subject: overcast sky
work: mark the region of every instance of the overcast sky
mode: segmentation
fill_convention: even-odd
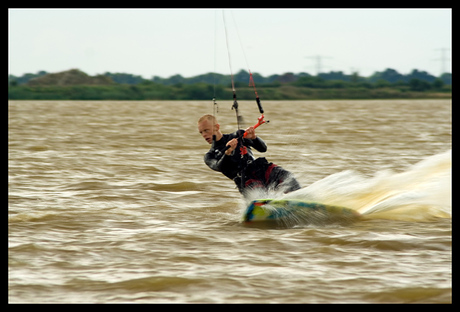
[[[362,77],[391,67],[404,75],[417,68],[438,76],[442,69],[443,52],[439,49],[444,49],[444,70],[451,73],[452,18],[450,9],[196,9],[9,9],[9,73],[18,76],[39,71],[56,72],[77,68],[91,75],[113,72],[131,73],[149,79],[154,76],[167,77],[177,74],[187,77],[210,72],[230,73],[225,36],[223,13],[226,22],[232,69],[235,74],[240,68],[264,75],[305,72],[316,74],[319,55],[322,72],[339,71],[349,74],[357,70]]]

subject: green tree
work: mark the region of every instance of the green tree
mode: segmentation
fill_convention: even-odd
[[[296,81],[297,79],[293,73],[289,72],[278,77],[276,81],[280,82],[281,83],[288,83]]]
[[[431,75],[425,71],[420,71],[416,69],[415,69],[406,77],[410,80],[409,81],[412,79],[418,79],[422,81],[425,81],[431,83],[437,78],[435,76]]]
[[[138,84],[142,83],[145,79],[140,76],[124,73],[113,73],[108,72],[104,73],[104,76],[110,77],[114,82],[122,84]]]
[[[409,82],[410,89],[413,91],[420,91],[422,92],[430,89],[431,88],[431,84],[429,82],[421,80],[416,78],[412,78]]]
[[[378,88],[381,88],[390,87],[390,85],[391,85],[389,81],[384,79],[379,79],[375,82],[375,86]]]
[[[389,68],[388,68],[382,72],[375,72],[369,79],[370,82],[374,83],[380,80],[385,80],[391,83],[397,82],[399,80],[405,80],[403,75],[400,74],[400,73],[393,69]]]
[[[358,72],[353,72],[351,76],[350,77],[350,81],[353,83],[357,83],[361,79]]]
[[[168,83],[165,84],[169,85],[173,85],[181,83],[184,83],[184,77],[178,74],[173,76],[172,76],[168,79]]]
[[[325,83],[324,79],[320,77],[306,76],[307,77],[302,77],[300,78],[295,82],[292,84],[303,87],[316,88],[323,88],[325,87]]]
[[[240,82],[249,83],[249,74],[248,72],[244,70],[240,70],[237,74],[234,75],[234,81],[236,82]]]
[[[452,73],[444,73],[439,77],[444,83],[444,84],[448,85],[452,85]]]
[[[432,87],[435,89],[441,90],[444,85],[444,83],[442,79],[438,78],[437,77],[433,83],[432,82]]]

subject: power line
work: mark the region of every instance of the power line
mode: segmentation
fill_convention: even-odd
[[[435,49],[436,51],[440,51],[441,53],[441,58],[436,59],[433,61],[441,61],[441,71],[440,73],[441,75],[446,72],[446,62],[450,60],[450,58],[446,57],[446,51],[450,51],[450,49],[446,48],[441,48],[439,49]]]
[[[317,75],[322,72],[322,59],[332,59],[332,57],[325,56],[321,55],[318,55],[314,56],[309,56],[305,58],[307,58],[314,59],[316,64],[316,73]]]

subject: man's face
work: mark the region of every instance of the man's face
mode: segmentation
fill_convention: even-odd
[[[206,141],[210,144],[212,143],[212,137],[218,129],[218,124],[214,124],[214,130],[213,127],[212,123],[208,120],[205,120],[198,124],[198,128],[199,132]]]

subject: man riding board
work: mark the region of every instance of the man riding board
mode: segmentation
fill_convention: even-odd
[[[255,159],[252,152],[251,147],[260,152],[266,152],[267,147],[264,141],[256,135],[254,127],[250,127],[245,130],[239,130],[230,134],[222,134],[220,127],[215,116],[208,114],[201,117],[198,121],[198,128],[199,132],[206,141],[212,145],[210,149],[204,156],[204,161],[209,168],[221,172],[226,176],[234,181],[239,190],[243,195],[247,194],[246,190],[257,188],[262,188],[265,190],[276,190],[280,188],[286,193],[300,189],[300,185],[290,172],[268,161],[263,157]]]

